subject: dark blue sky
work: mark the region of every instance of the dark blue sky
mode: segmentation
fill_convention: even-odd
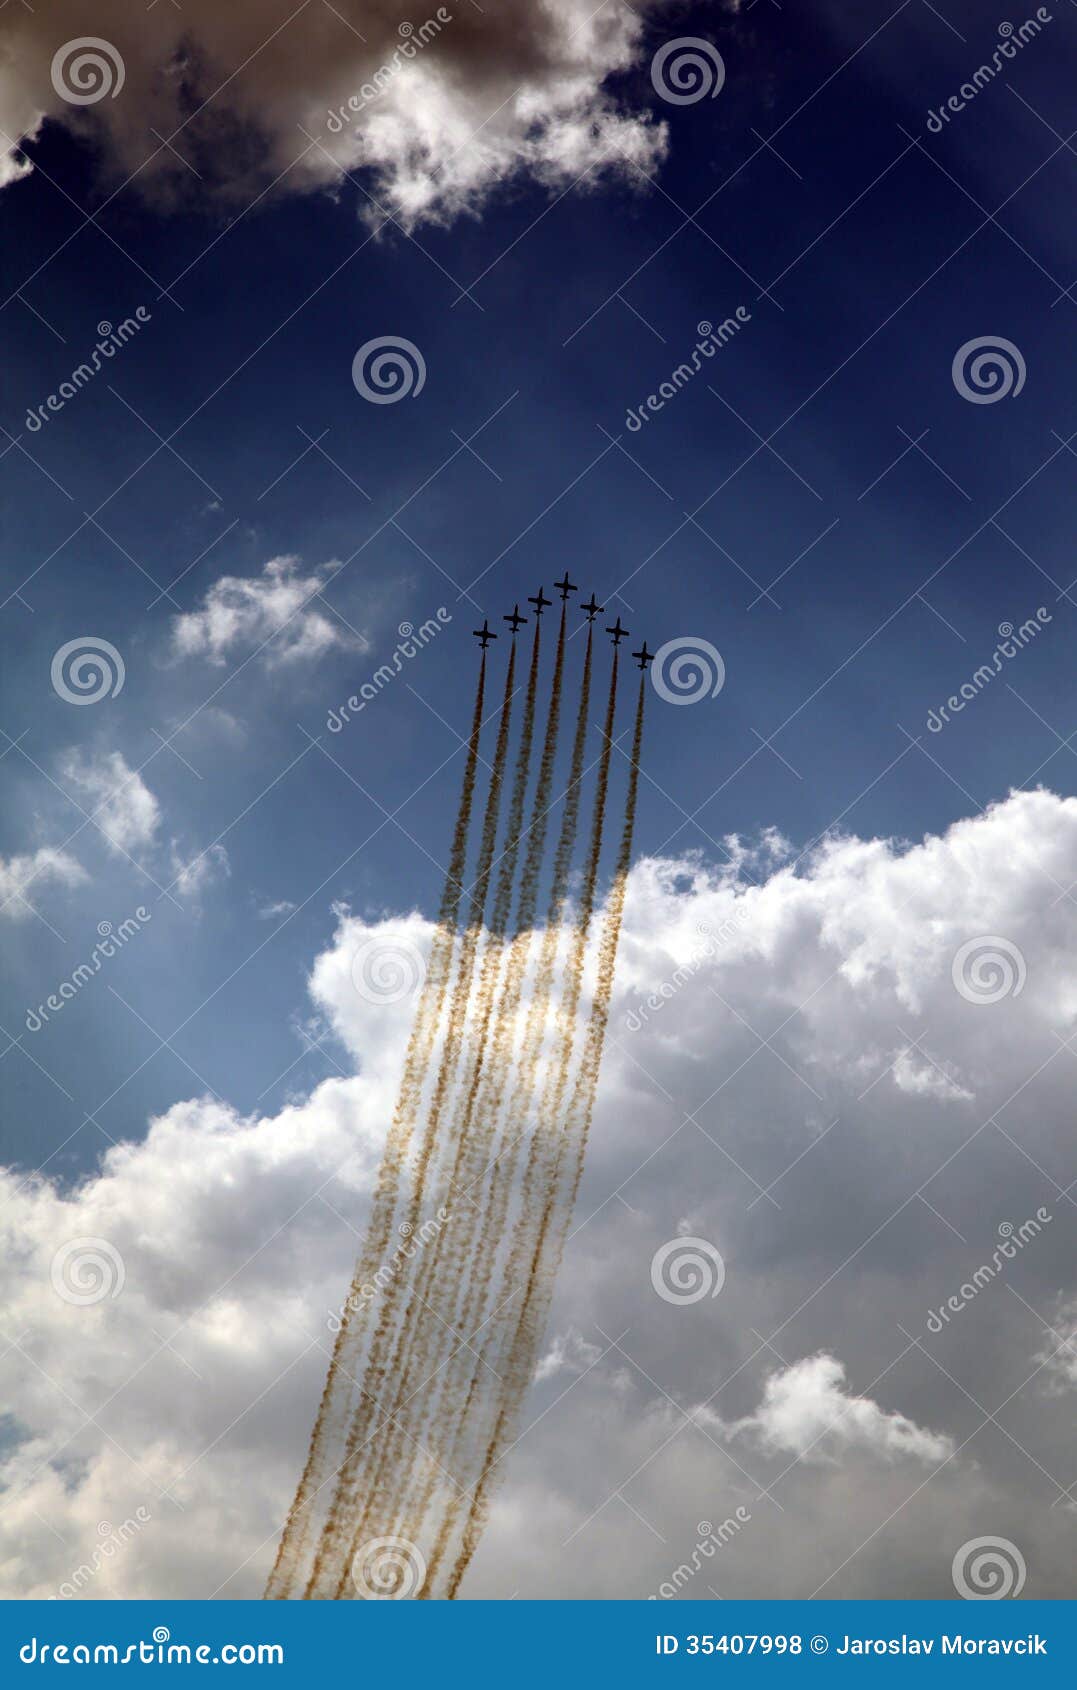
[[[50,1172],[85,1170],[111,1139],[141,1135],[147,1115],[207,1084],[242,1109],[270,1108],[331,1070],[317,1053],[271,1084],[302,1048],[289,1027],[306,1013],[304,974],[332,931],[334,899],[367,913],[435,907],[474,675],[472,628],[568,569],[653,647],[681,635],[716,645],[728,670],[722,693],[687,710],[650,698],[637,847],[721,853],[714,841],[776,827],[799,849],[831,827],[916,839],[1026,784],[1073,792],[1072,493],[1077,421],[1072,379],[1077,245],[1069,204],[1077,161],[1071,134],[1077,7],[1056,0],[1040,33],[936,135],[926,121],[992,55],[1004,22],[967,0],[782,7],[760,0],[732,20],[710,7],[684,11],[675,29],[716,41],[727,69],[719,97],[663,110],[671,151],[655,181],[554,195],[526,182],[496,193],[478,217],[372,236],[361,188],[265,201],[235,222],[151,206],[128,187],[104,207],[92,147],[49,124],[29,150],[37,168],[0,194],[2,287],[4,732],[2,857],[63,843],[82,821],[57,774],[65,752],[121,752],[161,803],[161,838],[192,855],[221,839],[232,873],[183,910],[87,827],[72,844],[90,879],[34,899],[46,919],[6,923],[2,1022],[9,1034],[93,946],[97,924],[151,906],[154,920],[108,977],[93,988],[3,1062],[6,1159],[31,1165],[57,1153]],[[253,576],[281,553],[341,568],[325,590],[334,614],[372,644],[285,667],[235,652],[223,667],[168,655],[172,618],[197,608],[220,575]],[[124,692],[90,709],[71,708],[50,685],[52,653],[80,634],[107,638],[124,654]],[[365,403],[351,381],[355,350],[382,334],[414,342],[428,372],[421,395],[391,406]],[[330,740],[325,719],[393,650],[400,621],[423,622],[442,605],[452,623],[363,715]],[[1013,343],[1027,371],[1021,393],[984,405],[962,398],[951,375],[957,349],[981,336]],[[943,733],[927,734],[927,715],[994,655],[1000,623],[1021,625],[1043,605],[1052,620]],[[89,353],[101,322],[117,323],[142,306],[150,319],[93,382],[33,433],[25,419]],[[720,322],[743,306],[751,321],[638,433],[624,419],[691,355],[700,321]],[[623,85],[625,100],[659,106],[645,69]],[[280,925],[260,919],[258,909],[283,899],[301,907]]]

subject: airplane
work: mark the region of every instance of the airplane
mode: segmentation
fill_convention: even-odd
[[[631,655],[638,660],[638,666],[641,671],[646,669],[647,665],[653,661],[654,654],[648,652],[645,640],[640,650],[632,653]]]
[[[529,596],[528,601],[535,606],[537,616],[541,616],[544,608],[554,602],[544,597],[543,588],[540,587],[538,596]]]
[[[553,583],[560,592],[562,601],[567,600],[569,592],[578,591],[578,587],[571,583],[566,570],[563,581]]]
[[[514,604],[514,609],[511,615],[504,615],[502,619],[511,624],[513,634],[515,634],[520,625],[526,625],[527,619],[521,616],[518,611],[518,604]]]
[[[593,592],[589,602],[581,602],[580,608],[587,614],[589,622],[593,623],[594,619],[596,615],[603,612],[605,607],[598,604],[595,600]]]
[[[615,647],[619,646],[620,639],[627,636],[630,631],[621,627],[619,615],[613,627],[607,627],[606,631],[612,636]]]
[[[487,619],[484,618],[484,624],[482,630],[473,630],[473,636],[480,640],[484,654],[489,640],[498,638],[497,634],[489,629]]]

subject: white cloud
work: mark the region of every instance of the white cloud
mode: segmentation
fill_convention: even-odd
[[[182,12],[162,9],[148,34],[119,0],[68,0],[66,6],[9,17],[0,72],[0,123],[10,140],[4,172],[9,181],[20,172],[10,155],[11,142],[36,133],[44,115],[94,137],[112,175],[136,175],[135,189],[165,197],[195,192],[246,201],[284,171],[283,192],[335,185],[346,171],[361,170],[379,201],[408,221],[472,209],[489,189],[521,172],[561,187],[581,176],[653,168],[665,149],[667,131],[644,112],[623,108],[606,83],[641,60],[642,10],[658,11],[657,0],[643,7],[595,7],[590,0],[509,0],[483,11],[455,3],[422,15],[405,0],[306,8],[276,29],[250,0],[229,6],[186,0]],[[102,38],[116,48],[125,69],[121,94],[86,107],[58,98],[50,72],[58,43],[82,36]],[[174,152],[154,142],[153,131],[173,139]]]
[[[197,902],[202,892],[230,875],[230,863],[226,849],[221,843],[213,843],[191,858],[187,858],[178,848],[178,842],[173,840],[171,848],[171,867],[174,878],[171,887],[182,897]]]
[[[897,1053],[891,1072],[895,1083],[900,1089],[914,1096],[925,1096],[951,1101],[972,1101],[973,1094],[958,1083],[942,1065],[909,1047]]]
[[[213,664],[223,665],[230,654],[261,650],[270,665],[315,659],[334,648],[367,650],[365,638],[354,633],[328,609],[319,595],[337,569],[331,564],[302,575],[296,557],[281,556],[268,561],[259,577],[221,576],[209,589],[199,610],[181,614],[172,620],[172,647],[178,657],[204,656]]]
[[[884,1459],[909,1458],[931,1464],[939,1463],[952,1453],[955,1445],[949,1437],[924,1430],[900,1413],[883,1411],[870,1397],[851,1395],[845,1388],[845,1366],[832,1355],[820,1354],[802,1360],[772,1374],[766,1381],[762,1403],[753,1413],[728,1430],[757,1437],[766,1451],[794,1455],[810,1462],[837,1462],[847,1451],[861,1451]]]
[[[218,742],[232,749],[241,749],[247,744],[249,736],[246,724],[226,710],[216,705],[205,705],[183,723],[183,731],[197,740],[203,740],[211,743]]]
[[[594,1365],[602,1357],[602,1345],[588,1341],[579,1331],[570,1328],[567,1332],[557,1334],[539,1361],[535,1374],[535,1383],[542,1383],[562,1372],[577,1376]]]
[[[20,854],[7,859],[0,858],[0,913],[12,920],[23,919],[31,914],[31,906],[35,901],[35,889],[49,881],[68,886],[76,885],[86,880],[87,876],[78,861],[65,850],[43,847],[31,854]]]
[[[293,901],[286,899],[281,899],[259,905],[256,912],[259,920],[278,920],[284,916],[292,913],[297,907]]]
[[[1024,1549],[1032,1595],[1064,1595],[1066,1520],[1044,1471],[1068,1479],[1072,1416],[1045,1366],[1056,1288],[1073,1280],[1064,1227],[1047,1227],[935,1336],[925,1321],[1040,1201],[1062,1214],[1071,1170],[1072,1056],[1062,1041],[1077,1014],[1077,908],[1057,891],[1077,879],[1077,800],[1026,792],[913,848],[847,838],[745,890],[727,870],[695,858],[636,865],[598,1112],[539,1377],[465,1595],[646,1595],[691,1548],[700,1518],[721,1520],[743,1501],[752,1517],[714,1569],[724,1595],[847,1595],[949,1595],[952,1554],[969,1537],[1000,1530]],[[431,927],[415,914],[369,924],[339,909],[337,932],[311,969],[310,998],[356,1068],[268,1118],[246,1120],[212,1099],[179,1103],[154,1122],[144,1142],[109,1149],[98,1176],[75,1188],[2,1176],[0,1297],[25,1355],[10,1356],[8,1400],[16,1435],[3,1452],[0,1560],[6,1594],[49,1595],[93,1549],[98,1525],[149,1507],[153,1520],[95,1577],[87,1595],[258,1595],[299,1469],[327,1360],[327,1317],[344,1295],[415,1002],[376,1003],[355,988],[355,955],[371,941],[425,951]],[[721,1245],[727,1273],[719,1296],[675,1307],[653,1290],[651,1258],[682,1226]],[[1018,945],[1028,968],[1022,993],[985,1006],[956,991],[950,968],[958,947],[985,931]],[[62,1301],[49,1282],[55,1251],[84,1237],[107,1239],[125,1264],[122,1294],[85,1308]],[[914,1036],[969,1096],[943,1097],[895,1082],[892,1053]],[[988,1408],[1026,1379],[1006,1408],[1007,1428],[1038,1464],[987,1432],[959,1448],[979,1417],[963,1392]],[[634,1033],[625,1024],[635,1004],[681,968],[678,987]],[[286,1064],[271,1032],[261,1055],[267,1087]],[[699,965],[700,925],[722,938]]]
[[[60,765],[61,777],[77,789],[84,809],[88,809],[95,823],[116,851],[128,854],[136,853],[154,842],[160,821],[160,810],[157,800],[136,770],[132,770],[120,752],[90,755],[73,751],[66,754]]]
[[[1057,1299],[1057,1306],[1052,1312],[1049,1326],[1046,1331],[1039,1359],[1052,1385],[1060,1390],[1077,1390],[1077,1296]]]
[[[87,1595],[146,1595],[211,1589],[257,1547],[291,1478],[292,1450],[266,1448],[253,1402],[263,1388],[289,1399],[300,1422],[309,1417],[308,1389],[329,1357],[324,1311],[336,1303],[352,1235],[325,1202],[347,1218],[370,1179],[375,1145],[358,1122],[380,1118],[377,1095],[362,1079],[330,1080],[304,1105],[267,1120],[245,1120],[209,1100],[179,1104],[153,1123],[145,1142],[108,1151],[99,1176],[71,1193],[5,1173],[1,1182],[4,1298],[11,1333],[21,1335],[14,1395],[9,1400],[19,1442],[8,1441],[2,1465],[8,1508],[0,1521],[5,1588],[25,1594],[50,1595],[93,1550],[99,1518],[117,1524],[142,1504],[154,1518],[137,1542],[103,1568]],[[87,1307],[67,1302],[53,1288],[56,1251],[86,1239],[106,1241],[96,1253],[115,1284],[123,1262],[122,1292]],[[95,1246],[82,1244],[71,1258],[70,1273],[91,1260]],[[83,1410],[94,1412],[108,1437],[87,1424]],[[303,1360],[298,1398],[293,1370]]]

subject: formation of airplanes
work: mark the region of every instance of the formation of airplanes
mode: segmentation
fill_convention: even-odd
[[[545,609],[555,602],[546,596],[541,586],[537,594],[528,597],[526,602],[533,607],[535,616],[540,617]],[[597,615],[602,614],[605,606],[598,604],[593,593],[588,601],[581,601],[578,607],[586,614],[589,624],[593,624]],[[489,627],[488,619],[484,619],[482,628],[473,630],[474,637],[479,640],[484,653],[490,641],[498,638],[498,633]],[[515,602],[512,612],[504,615],[503,620],[510,625],[512,637],[529,619],[519,613],[519,605]],[[566,571],[562,579],[554,583],[555,590],[559,591],[562,602],[567,602],[569,594],[580,591],[578,586],[571,582]],[[645,639],[640,649],[631,653],[640,670],[645,670],[653,660],[655,654],[649,651]],[[628,637],[629,630],[622,627],[619,614],[613,625],[605,628],[614,646],[619,647],[621,639]]]

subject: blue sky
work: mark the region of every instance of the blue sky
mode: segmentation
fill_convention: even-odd
[[[124,97],[153,110],[130,44],[127,90],[85,113],[30,100],[45,120],[15,122],[34,168],[0,190],[3,711],[1,860],[64,849],[83,872],[37,879],[5,921],[0,1023],[13,1041],[1,1058],[4,1162],[73,1182],[178,1100],[213,1092],[243,1113],[271,1113],[354,1063],[338,1018],[308,997],[310,969],[333,947],[337,904],[368,920],[436,909],[477,664],[471,630],[567,570],[652,648],[681,637],[719,650],[727,676],[718,696],[685,710],[650,692],[636,853],[727,859],[729,838],[776,830],[798,853],[831,831],[914,843],[1025,787],[1074,795],[1072,493],[1077,424],[1072,377],[1077,241],[1068,205],[1077,158],[1071,132],[1077,5],[1057,0],[1040,29],[937,134],[927,121],[1011,35],[971,0],[823,2],[809,9],[754,3],[653,9],[603,94],[669,142],[656,163],[540,179],[524,165],[409,223],[387,167],[227,197],[229,130],[192,140],[178,195],[132,175]],[[223,577],[264,586],[266,564],[284,557],[306,603],[280,636],[252,622],[220,651],[176,649],[176,621],[220,606]],[[86,773],[118,755],[156,800],[155,820],[120,853],[85,816],[103,793]],[[671,37],[703,37],[721,51],[726,79],[716,97],[672,105],[651,84],[652,54]],[[56,650],[83,635],[110,642],[124,660],[123,691],[83,709],[60,697],[49,675]],[[352,359],[381,335],[413,343],[426,371],[420,394],[379,406],[356,392]],[[153,917],[102,975],[38,1033],[24,1019],[92,951],[102,921],[117,925],[142,905]],[[1024,383],[998,402],[970,403],[954,382],[954,355],[979,338],[1015,348]],[[437,616],[444,629],[342,733],[328,733],[327,717],[392,655],[400,627]],[[703,323],[721,323],[742,307],[743,327],[638,431],[625,418],[691,357]],[[100,338],[141,307],[145,322],[92,381],[38,428],[26,424]],[[927,718],[1043,606],[1041,629],[940,733]],[[45,80],[54,42],[13,19],[10,53]],[[266,159],[303,146],[292,118],[268,102]],[[285,649],[314,616],[313,653]],[[492,649],[491,687],[501,687],[506,639]],[[73,6],[68,34],[97,33]],[[204,883],[176,883],[193,860]]]
[[[141,204],[130,188],[87,223],[101,197],[88,148],[49,125],[31,150],[37,169],[3,193],[5,428],[23,442],[5,460],[6,731],[27,736],[6,760],[5,854],[61,834],[81,818],[41,775],[67,746],[106,744],[139,768],[194,855],[223,833],[233,872],[193,917],[166,905],[122,972],[149,1023],[167,1037],[225,975],[238,971],[185,1026],[177,1050],[210,1082],[249,1108],[266,1080],[263,1040],[280,1050],[334,897],[373,909],[432,905],[438,870],[391,823],[339,868],[382,817],[349,774],[438,854],[459,759],[409,797],[464,726],[472,625],[569,568],[652,642],[693,633],[721,649],[729,679],[707,712],[651,711],[639,844],[693,846],[772,825],[801,845],[833,824],[913,838],[1039,777],[1070,791],[1068,734],[1070,575],[1064,505],[1072,479],[1072,399],[1066,379],[1077,253],[1057,206],[1074,166],[1062,139],[1073,27],[1068,8],[938,137],[924,123],[996,41],[978,8],[876,7],[811,23],[763,4],[708,26],[728,65],[720,97],[659,112],[670,124],[670,156],[655,182],[554,196],[523,182],[448,227],[371,235],[361,187],[264,203],[237,222]],[[171,617],[199,605],[217,576],[257,574],[270,557],[295,553],[307,568],[344,563],[326,597],[371,646],[282,670],[167,662]],[[95,864],[93,883],[49,903],[63,945],[36,920],[11,928],[5,1026],[88,946],[94,925],[159,890],[124,864]],[[95,1097],[120,1057],[148,1055],[154,1037],[95,993],[42,1060]],[[395,644],[398,621],[425,617],[448,608],[451,629],[332,749],[342,773],[304,740]],[[999,622],[1022,623],[1044,604],[1054,618],[1038,648],[969,713],[921,753],[905,739],[995,649]],[[99,709],[74,711],[50,691],[51,651],[81,632],[107,636],[126,656],[125,692]],[[428,375],[419,399],[387,407],[363,403],[350,380],[353,352],[375,334],[404,335],[421,349]],[[979,334],[1005,335],[1023,351],[1029,378],[1017,399],[988,407],[962,401],[949,372],[956,347]],[[120,321],[142,304],[151,319],[89,389],[33,436],[23,420],[93,347],[98,321]],[[32,1159],[72,1130],[73,1109],[26,1061],[14,1060],[5,1075],[19,1102],[11,1154]],[[752,319],[677,399],[634,436],[624,420],[695,346],[699,320],[722,321],[741,304]],[[164,1050],[108,1106],[101,1125],[123,1137],[184,1083],[182,1063]],[[306,897],[323,888],[271,941],[255,906]],[[223,745],[206,724],[208,698],[244,725],[243,747]],[[644,71],[624,80],[626,97],[655,101]],[[70,1148],[76,1167],[101,1147],[87,1131]],[[173,744],[201,779],[156,740],[192,718]]]

